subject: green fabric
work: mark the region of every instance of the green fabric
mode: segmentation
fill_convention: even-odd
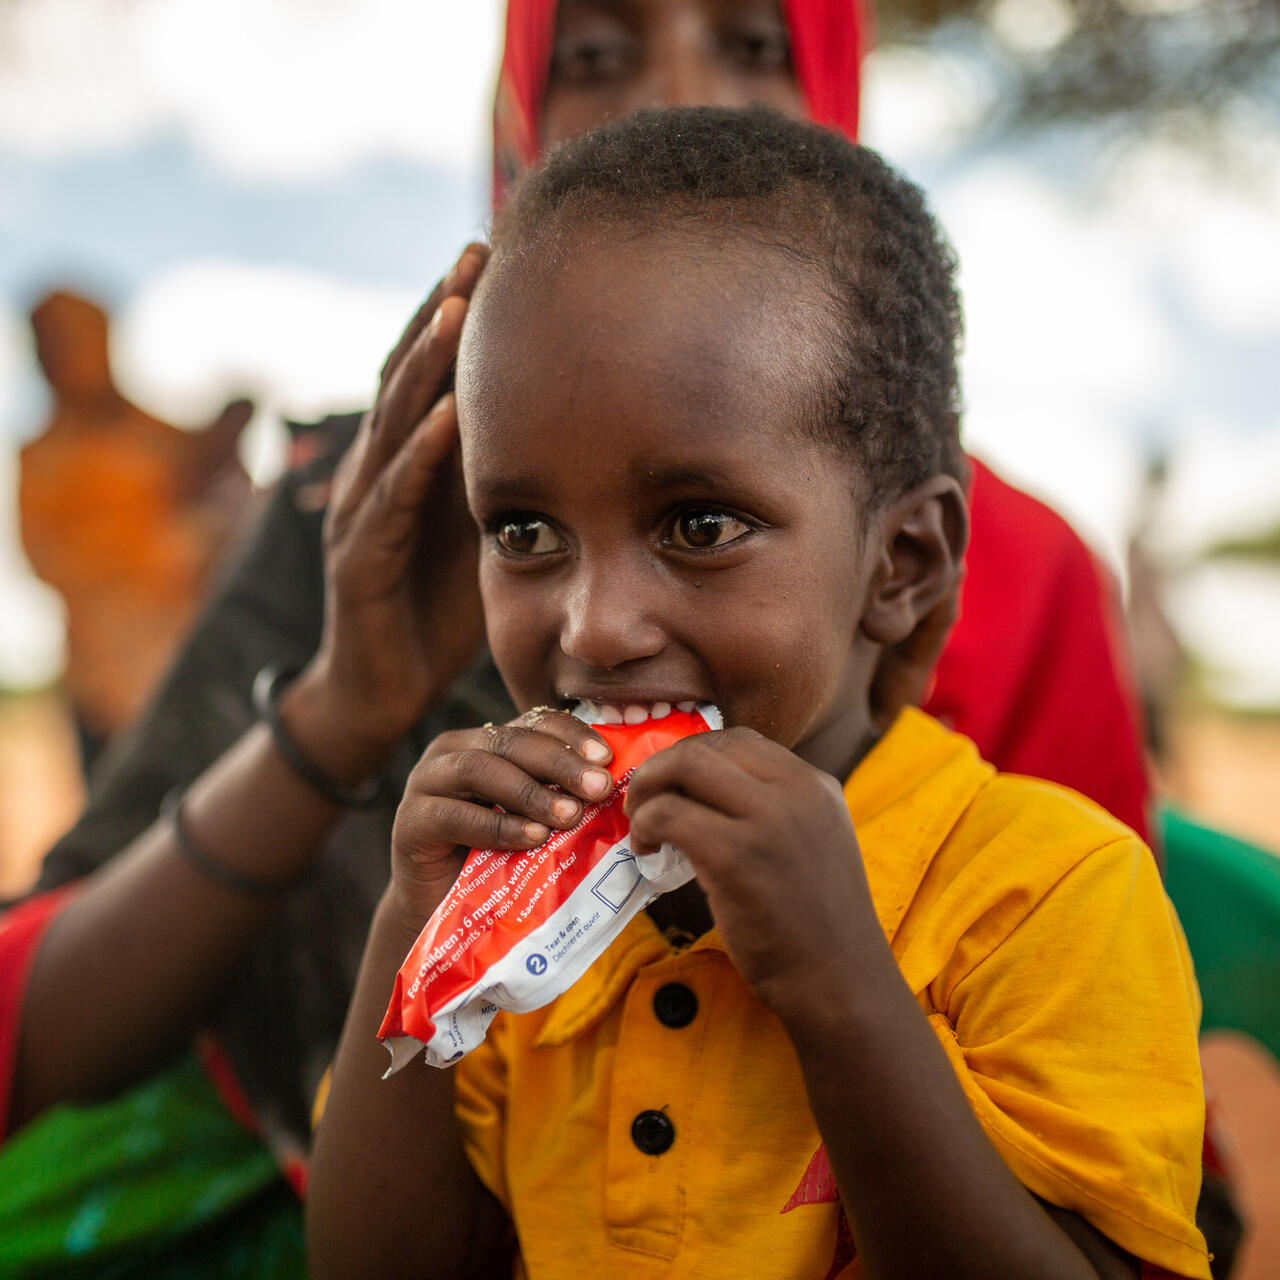
[[[146,1277],[150,1280],[227,1280],[305,1277],[300,1205],[281,1178],[269,1153],[228,1116],[197,1064],[188,1059],[110,1102],[84,1107],[60,1106],[18,1133],[0,1151],[0,1277],[114,1280],[118,1277]]]
[[[1204,1004],[1203,1030],[1224,1029],[1239,1030],[1255,1038],[1280,1059],[1280,857],[1197,823],[1175,809],[1165,808],[1160,817],[1167,867],[1167,887],[1187,936]]]

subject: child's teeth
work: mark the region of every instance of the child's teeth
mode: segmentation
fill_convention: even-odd
[[[670,714],[671,710],[671,705],[666,702],[656,702],[652,707],[649,714],[651,718],[656,720],[664,718]]]
[[[623,712],[623,722],[629,725],[636,725],[642,723],[649,718],[649,712],[645,707],[637,705],[627,705]]]
[[[694,700],[684,700],[676,704],[677,709],[682,712],[692,712],[695,708],[696,704]]]
[[[600,704],[600,716],[601,722],[608,724],[619,724],[624,722],[624,718],[622,712],[615,707],[609,704]]]

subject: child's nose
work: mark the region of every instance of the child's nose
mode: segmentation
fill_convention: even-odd
[[[578,574],[564,597],[560,644],[564,654],[585,666],[600,670],[613,669],[625,663],[656,656],[665,646],[665,631],[650,604],[650,597],[638,575],[620,571],[611,565],[597,565]]]

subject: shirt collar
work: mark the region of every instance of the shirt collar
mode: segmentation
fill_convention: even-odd
[[[872,897],[881,926],[891,944],[933,857],[981,787],[995,772],[981,760],[973,744],[915,708],[904,710],[889,731],[855,769],[844,786],[845,797],[856,831]],[[534,1040],[535,1047],[562,1045],[599,1021],[619,999],[639,969],[672,956],[673,947],[643,910],[627,926],[595,964],[554,1004]],[[706,950],[725,951],[718,930],[714,928],[681,954]]]

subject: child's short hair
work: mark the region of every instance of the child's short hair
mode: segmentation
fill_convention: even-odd
[[[955,259],[917,187],[893,172],[876,154],[816,125],[792,120],[762,106],[743,109],[692,107],[640,111],[554,148],[542,167],[527,175],[496,219],[493,235],[496,262],[541,262],[576,233],[600,225],[612,236],[661,232],[724,243],[728,231],[782,251],[806,274],[815,270],[827,279],[819,300],[835,314],[830,380],[814,395],[814,434],[847,445],[870,477],[876,498],[890,500],[939,471],[964,479],[968,468],[960,446],[957,348],[962,330],[961,308],[954,283]]]

